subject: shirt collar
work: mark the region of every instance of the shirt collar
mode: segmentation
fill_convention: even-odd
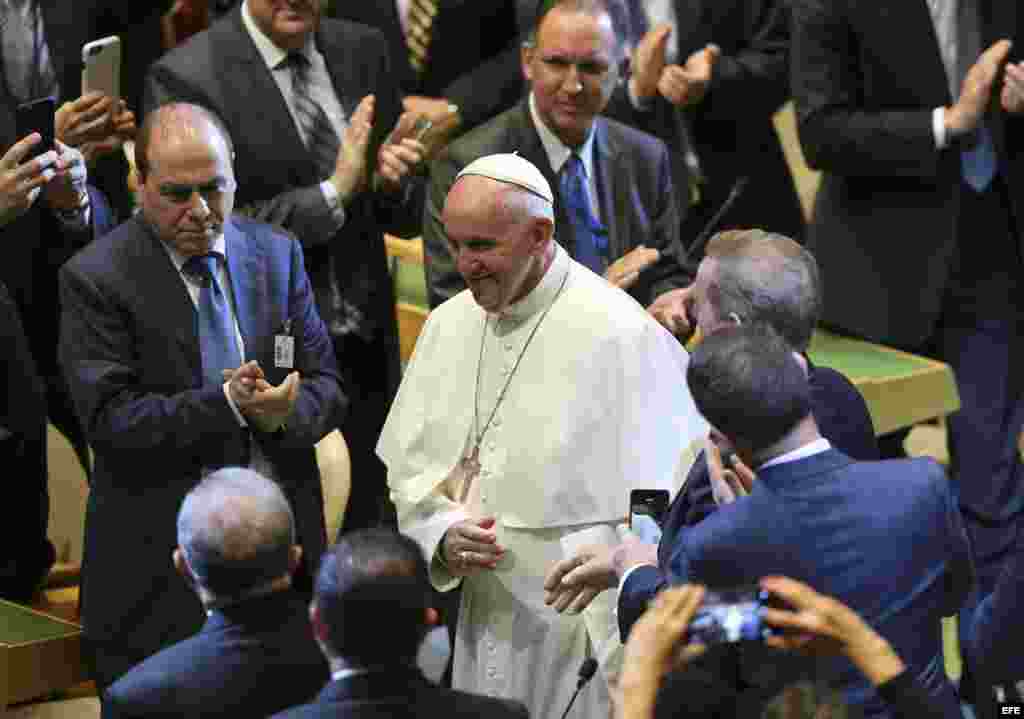
[[[260,55],[270,70],[276,70],[287,58],[290,52],[277,46],[258,26],[250,13],[248,0],[242,4],[242,20]],[[305,46],[300,52],[312,61],[315,49],[311,35]]]
[[[188,258],[180,253],[172,246],[169,243],[161,241],[161,243],[167,252],[179,274]],[[226,262],[226,243],[223,231],[214,241],[210,249],[210,253],[218,253]]]
[[[531,116],[554,173],[558,174],[562,167],[573,151],[573,149],[564,144],[558,136],[543,122],[538,113],[534,96],[531,91],[528,102]],[[577,149],[588,181],[593,177],[593,140],[595,133],[592,126],[583,144]]]
[[[775,457],[760,465],[757,469],[759,471],[768,467],[796,461],[802,459],[828,451],[831,447],[831,443],[826,439],[822,437],[795,449]]]
[[[522,321],[548,307],[554,300],[570,267],[569,255],[559,245],[552,240],[555,254],[550,265],[536,286],[520,300],[510,305],[499,315],[499,319],[510,319],[514,321]]]

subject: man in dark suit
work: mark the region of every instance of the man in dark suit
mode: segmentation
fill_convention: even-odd
[[[526,100],[451,144],[432,166],[428,199],[424,215],[423,237],[430,306],[436,306],[466,287],[454,266],[441,219],[443,203],[458,171],[481,156],[515,151],[540,169],[555,191],[555,238],[576,259],[626,290],[645,305],[662,292],[688,284],[692,276],[681,268],[682,252],[679,242],[679,217],[666,147],[659,140],[601,116],[617,81],[619,46],[605,2],[582,6],[556,1],[540,16],[522,53],[522,69],[532,88]],[[660,256],[668,270],[652,278],[641,271]]]
[[[292,230],[303,244],[318,307],[327,325],[351,401],[350,412],[341,425],[351,453],[354,481],[344,524],[345,529],[395,521],[388,497],[384,467],[373,451],[399,380],[399,361],[393,290],[386,262],[383,232],[411,236],[419,231],[421,194],[404,179],[422,158],[423,146],[410,137],[414,118],[407,115],[397,127],[401,108],[396,85],[389,68],[386,45],[380,32],[354,23],[320,18],[319,0],[299,0],[286,5],[268,0],[246,0],[241,6],[158,61],[149,72],[146,108],[179,99],[208,107],[224,120],[237,147],[238,204],[259,218]]]
[[[516,30],[517,17],[515,0],[502,0],[482,3],[469,0],[368,0],[364,2],[335,2],[333,16],[379,28],[387,39],[392,71],[398,76],[397,84],[405,96],[403,102],[406,109],[426,115],[449,137],[477,126],[515,104],[522,97],[523,83],[519,65],[519,45]]]
[[[691,317],[704,336],[741,324],[768,322],[797,352],[806,352],[820,313],[820,275],[812,254],[789,238],[757,230],[721,232],[711,239],[692,288]],[[659,544],[630,540],[617,547],[592,546],[552,567],[545,580],[546,600],[559,611],[582,609],[599,592],[623,584],[618,567],[644,563],[658,568],[630,580],[629,591],[620,595],[619,620],[624,641],[635,618],[666,585],[673,551],[682,532],[707,517],[732,492],[726,481],[718,447],[711,444],[698,455],[682,486],[669,507]],[[816,366],[805,358],[813,415],[822,435],[842,452],[861,461],[878,460],[878,452],[871,419],[863,397],[846,377],[831,368]]]
[[[801,240],[805,228],[802,207],[771,117],[788,98],[789,10],[781,0],[665,0],[661,2],[623,0],[621,17],[616,17],[620,33],[634,49],[631,79],[615,93],[608,114],[663,139],[669,146],[677,192],[681,192],[681,203],[696,201],[685,218],[680,236],[688,245],[725,202],[739,177],[749,177],[747,185],[718,223],[721,228],[761,228]],[[683,180],[690,176],[690,187]]]
[[[442,688],[427,681],[415,664],[418,647],[431,626],[437,621],[437,613],[431,606],[431,588],[427,564],[419,545],[403,535],[382,529],[353,532],[342,537],[322,560],[310,613],[313,631],[330,666],[332,679],[313,702],[281,713],[276,717],[358,717],[363,718],[460,717],[527,718],[526,708],[520,703]]]
[[[292,588],[292,574],[299,568],[302,550],[295,542],[295,524],[288,501],[277,484],[246,468],[225,468],[212,473],[187,494],[177,517],[178,548],[174,551],[174,565],[199,596],[208,618],[199,633],[146,659],[109,687],[103,700],[104,718],[265,716],[313,697],[328,677],[327,666],[315,642],[307,618],[307,601]]]
[[[333,428],[343,397],[331,343],[315,308],[299,243],[280,231],[251,220],[230,217],[234,199],[231,140],[215,116],[199,106],[173,104],[151,114],[141,130],[137,151],[142,213],[73,258],[61,271],[61,360],[97,461],[87,509],[82,594],[84,633],[92,653],[94,675],[101,690],[136,663],[165,646],[193,635],[203,620],[202,606],[166,560],[176,543],[173,520],[178,506],[203,473],[227,465],[254,466],[281,484],[293,508],[304,559],[296,580],[298,588],[308,590],[326,540],[320,479],[312,447]]]
[[[697,406],[712,426],[730,441],[740,459],[758,473],[749,495],[721,507],[704,521],[677,536],[668,569],[670,582],[699,582],[715,588],[756,584],[763,575],[783,575],[802,581],[848,605],[884,636],[950,719],[960,716],[959,701],[944,672],[940,617],[955,614],[969,591],[974,577],[971,550],[957,503],[940,465],[928,458],[882,462],[855,462],[820,436],[813,414],[805,371],[787,343],[768,326],[753,324],[715,332],[695,349],[686,378]],[[886,707],[869,683],[846,660],[827,666],[831,681],[870,717],[887,715]],[[620,619],[632,585],[658,569],[641,565],[626,576],[620,603]]]
[[[978,557],[979,590],[989,592],[1024,514],[1024,472],[1016,446],[1024,421],[1020,376],[1020,330],[1024,197],[1020,183],[1024,167],[1024,96],[1013,87],[1022,67],[1006,58],[1019,58],[1024,18],[1019,3],[972,0],[868,4],[836,0],[799,0],[793,4],[792,80],[801,144],[809,165],[824,172],[808,237],[826,275],[823,322],[845,332],[942,359],[951,365],[959,382],[960,410],[948,419],[951,473]],[[901,454],[903,435],[883,444],[883,457]]]

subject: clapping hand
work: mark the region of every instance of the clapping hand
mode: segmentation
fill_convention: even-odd
[[[658,82],[658,91],[670,102],[679,107],[689,107],[699,103],[705,95],[713,78],[714,67],[721,53],[720,49],[714,44],[709,44],[704,48],[691,54],[684,65],[668,65],[663,71]]]
[[[257,360],[252,360],[245,363],[236,370],[224,370],[223,375],[228,384],[228,392],[243,416],[263,432],[274,432],[281,428],[291,415],[298,398],[300,383],[300,377],[297,371],[291,372],[280,385],[275,386],[267,382]]]
[[[418,114],[411,112],[404,112],[379,150],[377,171],[381,186],[386,190],[393,191],[399,189],[404,178],[411,174],[424,159],[427,151],[425,146],[415,137]]]
[[[341,137],[341,144],[336,161],[335,172],[329,179],[334,185],[342,203],[346,203],[364,187],[367,177],[367,150],[370,139],[375,107],[375,96],[369,94],[360,101]]]
[[[1024,114],[1024,62],[1018,63],[1007,63],[1005,67],[1004,80],[1000,98],[1003,109],[1008,113],[1015,115]]]

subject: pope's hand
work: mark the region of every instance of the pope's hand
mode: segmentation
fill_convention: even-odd
[[[483,569],[493,570],[504,555],[505,549],[497,543],[497,536],[495,530],[496,518],[492,516],[474,520],[465,520],[452,525],[446,532],[442,541],[441,551],[448,568],[453,575],[460,576],[472,575]]]

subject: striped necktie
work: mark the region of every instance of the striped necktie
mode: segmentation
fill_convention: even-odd
[[[406,40],[409,51],[409,62],[417,73],[422,73],[426,65],[432,37],[432,29],[438,10],[436,0],[410,0],[408,10]]]
[[[339,134],[332,125],[324,109],[312,96],[311,68],[310,61],[304,54],[296,52],[289,55],[286,61],[291,71],[294,107],[307,148],[314,157],[317,169],[321,177],[329,177],[334,173],[340,146]]]

